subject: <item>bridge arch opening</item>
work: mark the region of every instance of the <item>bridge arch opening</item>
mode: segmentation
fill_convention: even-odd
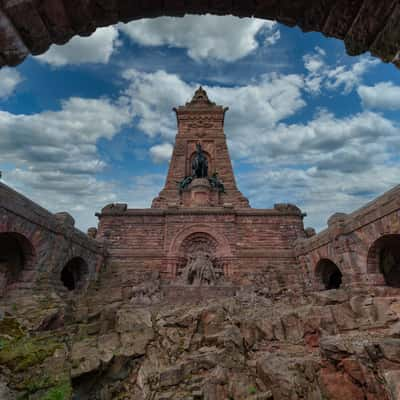
[[[398,6],[394,7],[391,2],[375,7],[374,0],[330,2],[318,1],[309,2],[305,1],[294,4],[290,2],[251,2],[243,0],[232,2],[183,1],[179,2],[146,2],[118,1],[108,2],[105,8],[94,2],[81,2],[77,8],[75,1],[53,0],[51,8],[46,2],[29,2],[30,6],[21,6],[20,2],[8,2],[0,7],[0,35],[5,38],[0,45],[0,67],[4,65],[15,66],[22,62],[29,54],[38,55],[44,53],[53,43],[64,44],[75,35],[90,36],[96,28],[139,19],[172,16],[180,17],[189,14],[198,14],[230,15],[242,17],[253,17],[276,21],[291,27],[297,26],[305,32],[315,31],[342,40],[345,44],[348,54],[359,55],[368,51],[386,62],[392,62],[399,66],[399,45],[397,35],[393,33],[393,27],[397,26]],[[32,25],[31,29],[25,29],[27,23]]]
[[[81,289],[84,285],[87,276],[89,271],[88,266],[86,262],[83,258],[79,257],[74,257],[67,262],[63,268],[61,272],[61,281],[65,287],[70,291]]]
[[[337,289],[341,288],[342,282],[342,273],[339,268],[332,260],[328,259],[321,259],[318,263],[316,269],[316,276],[322,288],[326,290]]]
[[[390,235],[384,235],[375,241],[370,248],[367,261],[367,271],[370,273],[379,273],[383,274],[385,282],[388,286],[400,288],[400,234],[392,234]]]
[[[0,234],[0,296],[4,295],[10,285],[18,281],[23,270],[27,269],[33,264],[34,254],[34,249],[32,243],[24,235],[14,232],[4,232]]]

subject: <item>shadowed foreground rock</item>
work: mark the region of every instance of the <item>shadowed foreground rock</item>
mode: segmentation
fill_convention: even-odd
[[[40,399],[51,399],[51,393],[62,392],[67,400],[72,390],[76,399],[201,399],[210,400],[233,399],[338,399],[397,399],[400,370],[400,298],[389,291],[366,291],[353,294],[344,290],[333,290],[325,293],[310,293],[301,297],[288,292],[265,297],[243,292],[232,298],[194,304],[169,306],[137,307],[116,303],[105,308],[86,302],[80,303],[66,318],[75,322],[53,331],[37,332],[23,330],[14,317],[2,319],[0,360],[2,367],[2,382],[8,382],[9,386],[0,385],[6,399],[25,393],[25,398]]]

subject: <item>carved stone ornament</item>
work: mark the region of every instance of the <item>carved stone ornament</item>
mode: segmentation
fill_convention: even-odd
[[[199,232],[188,237],[182,244],[181,250],[184,255],[181,266],[178,269],[178,280],[181,284],[197,286],[209,286],[214,285],[223,280],[223,266],[216,256],[217,247],[217,243],[212,237],[207,234]]]
[[[197,252],[197,254],[189,256],[189,259],[183,271],[182,275],[182,279],[183,283],[196,286],[210,285],[214,285],[216,283],[217,279],[213,263],[211,259],[211,255],[205,252]]]

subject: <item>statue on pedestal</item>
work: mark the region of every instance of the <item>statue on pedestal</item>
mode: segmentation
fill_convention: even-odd
[[[195,179],[207,179],[210,184],[212,189],[216,190],[222,193],[225,193],[225,189],[224,185],[220,179],[217,172],[214,172],[209,178],[208,173],[208,160],[203,151],[200,142],[196,146],[196,154],[192,161],[192,175],[186,176],[183,180],[179,182],[177,181],[179,188],[180,192],[184,191]]]
[[[196,155],[193,160],[192,163],[192,176],[195,178],[207,178],[208,176],[208,162],[206,157],[203,151],[200,143],[199,142],[196,146]]]

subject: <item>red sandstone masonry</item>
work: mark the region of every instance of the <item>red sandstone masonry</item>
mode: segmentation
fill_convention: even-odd
[[[170,205],[181,207],[187,207],[190,202],[186,193],[180,194],[177,188],[179,183],[187,176],[192,175],[191,164],[196,148],[196,144],[200,143],[207,156],[209,164],[209,174],[217,172],[225,187],[227,193],[212,193],[212,204],[218,206],[229,204],[235,208],[242,208],[249,207],[248,201],[237,188],[226,142],[226,137],[224,131],[225,114],[228,109],[217,105],[209,100],[206,92],[201,87],[195,94],[191,102],[174,110],[177,117],[178,131],[165,186],[158,197],[153,201],[152,208],[166,208]]]
[[[198,1],[194,0],[166,1],[152,1],[146,0],[138,1],[118,0],[110,1],[86,0],[44,0],[40,1],[24,0],[0,0],[0,65],[18,65],[30,54],[40,54],[46,51],[52,43],[63,44],[76,35],[86,36],[92,34],[97,27],[111,25],[121,21],[126,22],[138,19],[168,15],[173,16],[182,16],[188,13],[199,14],[235,15],[242,17],[256,17],[274,20],[290,26],[298,26],[304,31],[317,31],[329,36],[344,40],[348,52],[353,55],[368,51],[385,61],[399,64],[400,40],[400,31],[398,21],[400,6],[396,0],[315,0],[311,1],[273,0],[256,1],[240,0],[231,1],[223,0]]]
[[[228,275],[235,277],[235,281],[240,282],[246,277],[246,282],[250,283],[252,275],[263,272],[268,268],[284,268],[287,263],[293,266],[296,260],[292,251],[294,241],[298,238],[304,236],[301,211],[294,211],[285,213],[274,210],[233,210],[227,211],[223,209],[201,210],[159,210],[158,214],[152,210],[129,210],[116,214],[105,209],[100,216],[98,239],[104,241],[109,253],[109,265],[119,265],[122,270],[118,274],[124,275],[127,280],[127,268],[134,274],[151,270],[162,272],[165,279],[174,279],[173,270],[166,268],[174,258],[179,257],[179,241],[194,232],[204,232],[215,238],[220,246],[222,258],[229,262]]]
[[[75,228],[73,219],[67,213],[55,214],[51,213],[7,186],[0,182],[0,233],[17,233],[23,236],[31,243],[34,253],[33,260],[22,273],[17,284],[13,285],[17,289],[7,293],[7,301],[11,304],[11,298],[20,294],[21,290],[29,289],[31,294],[62,288],[60,273],[65,264],[73,257],[80,257],[85,260],[88,266],[88,272],[87,281],[95,279],[103,260],[104,251],[102,245]]]
[[[377,269],[373,271],[368,271],[368,254],[375,241],[386,235],[400,234],[400,186],[397,186],[360,209],[350,214],[336,214],[329,219],[328,228],[317,235],[307,239],[299,240],[296,244],[296,254],[301,265],[308,278],[309,283],[318,286],[315,275],[315,269],[319,261],[324,258],[330,259],[341,269],[344,284],[353,286],[366,285],[384,285],[383,275]]]
[[[196,92],[192,101],[176,109],[178,128],[175,145],[164,189],[154,201],[151,209],[135,210],[128,209],[126,204],[108,205],[99,215],[98,239],[104,241],[109,253],[109,265],[112,270],[110,285],[116,287],[133,285],[143,276],[152,272],[160,272],[163,279],[172,283],[178,278],[180,269],[187,261],[183,246],[194,235],[202,235],[215,244],[215,255],[219,268],[223,270],[225,281],[237,285],[263,285],[274,290],[287,286],[296,286],[299,282],[295,256],[293,252],[294,242],[306,236],[303,227],[303,215],[297,207],[290,205],[277,205],[271,210],[250,208],[248,201],[237,188],[223,130],[226,109],[211,102],[202,88]],[[216,170],[225,186],[226,193],[219,193],[207,187],[208,181],[204,179],[204,196],[209,196],[208,206],[199,205],[191,199],[191,186],[184,192],[179,191],[177,183],[191,173],[191,163],[197,142],[201,144],[208,158],[210,175]]]

